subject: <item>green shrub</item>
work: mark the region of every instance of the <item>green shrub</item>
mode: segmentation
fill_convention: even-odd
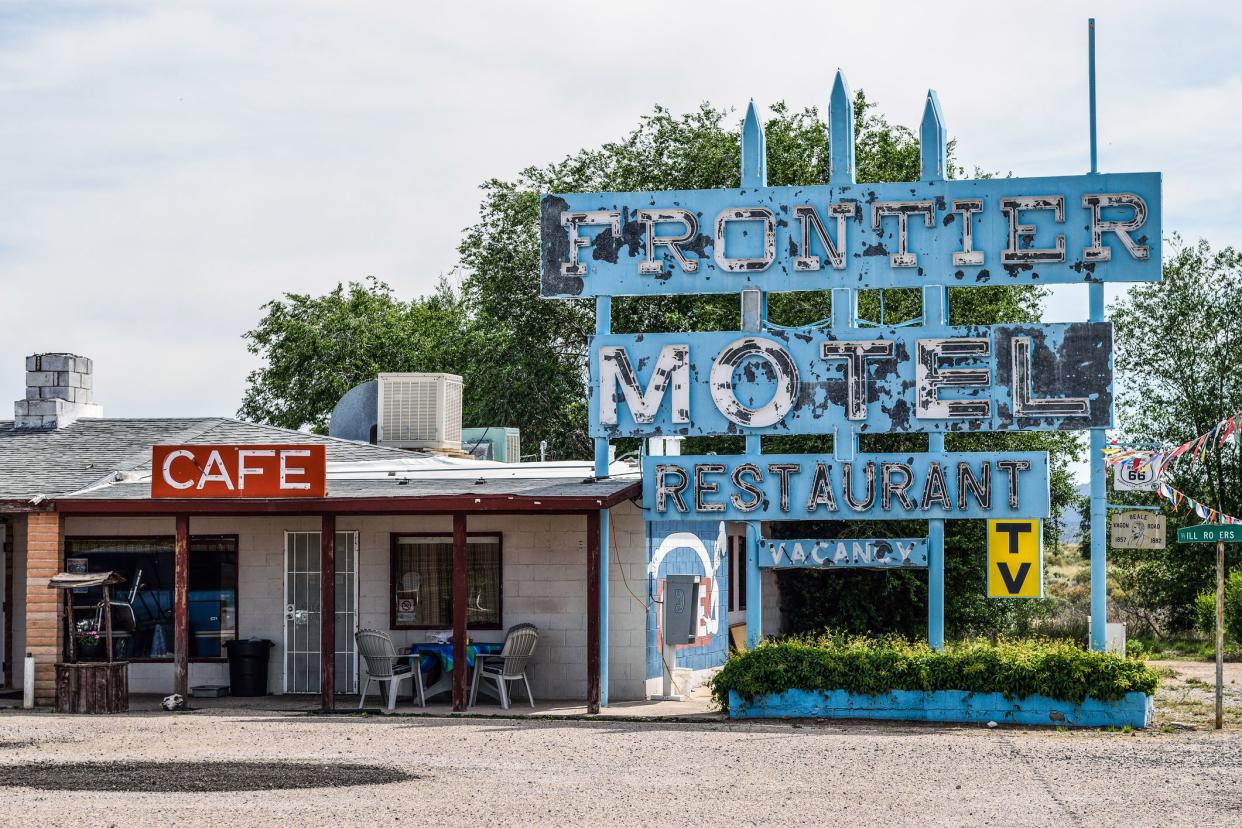
[[[1132,691],[1154,694],[1159,675],[1139,661],[1123,659],[1114,654],[1090,652],[1068,642],[1043,640],[966,641],[947,645],[943,651],[934,651],[924,643],[912,643],[902,640],[824,635],[765,643],[750,651],[733,654],[712,681],[713,699],[726,709],[730,690],[748,701],[762,695],[789,690],[841,690],[875,696],[892,690],[998,692],[1012,699],[1038,694],[1058,700],[1077,703],[1088,697],[1113,701]]]
[[[1226,640],[1236,644],[1242,644],[1242,571],[1235,570],[1226,577],[1224,607]],[[1196,620],[1201,630],[1214,642],[1215,638],[1216,598],[1214,590],[1198,594],[1195,602]]]

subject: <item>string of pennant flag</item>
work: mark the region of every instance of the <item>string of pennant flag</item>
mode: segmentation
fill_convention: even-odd
[[[1163,477],[1166,470],[1174,462],[1183,458],[1193,462],[1202,462],[1213,443],[1222,448],[1230,439],[1242,446],[1242,412],[1220,420],[1210,431],[1168,450],[1136,449],[1114,443],[1104,448],[1106,466],[1111,467],[1120,463],[1129,462],[1139,469],[1154,468],[1157,481]],[[1186,507],[1207,523],[1216,523],[1242,525],[1242,519],[1220,512],[1160,480],[1157,486],[1157,493],[1171,504],[1176,512]]]
[[[1165,470],[1175,461],[1182,458],[1195,462],[1202,462],[1214,440],[1217,447],[1222,447],[1232,438],[1234,442],[1242,444],[1242,412],[1220,420],[1210,431],[1168,450],[1136,449],[1114,443],[1104,448],[1105,464],[1110,467],[1123,462],[1132,462],[1136,468],[1143,470],[1154,466],[1157,478],[1163,477]]]
[[[1158,493],[1172,504],[1176,512],[1187,506],[1199,517],[1207,523],[1212,523],[1242,525],[1242,519],[1222,513],[1185,494],[1166,483],[1160,482],[1157,489]]]

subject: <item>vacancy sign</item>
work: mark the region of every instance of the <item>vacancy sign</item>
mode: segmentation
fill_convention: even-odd
[[[1042,539],[1039,519],[998,519],[987,521],[988,579],[988,596],[996,598],[1039,598],[1043,596],[1042,563]]]
[[[260,445],[158,445],[152,447],[152,473],[151,494],[152,498],[267,498],[322,497],[326,495],[326,449],[324,445],[304,444],[264,444]]]

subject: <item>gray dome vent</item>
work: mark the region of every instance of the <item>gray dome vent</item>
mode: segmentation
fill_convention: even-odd
[[[372,444],[377,444],[378,432],[378,409],[379,387],[378,379],[359,384],[346,392],[334,408],[329,423],[329,436]]]

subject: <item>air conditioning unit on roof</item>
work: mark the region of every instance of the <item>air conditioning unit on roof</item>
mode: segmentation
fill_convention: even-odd
[[[462,449],[478,458],[507,463],[517,463],[521,461],[520,429],[505,427],[489,427],[487,428],[466,428],[462,430]]]
[[[443,373],[380,373],[378,379],[378,409],[377,444],[399,448],[461,450],[462,399],[463,382],[461,376]]]

